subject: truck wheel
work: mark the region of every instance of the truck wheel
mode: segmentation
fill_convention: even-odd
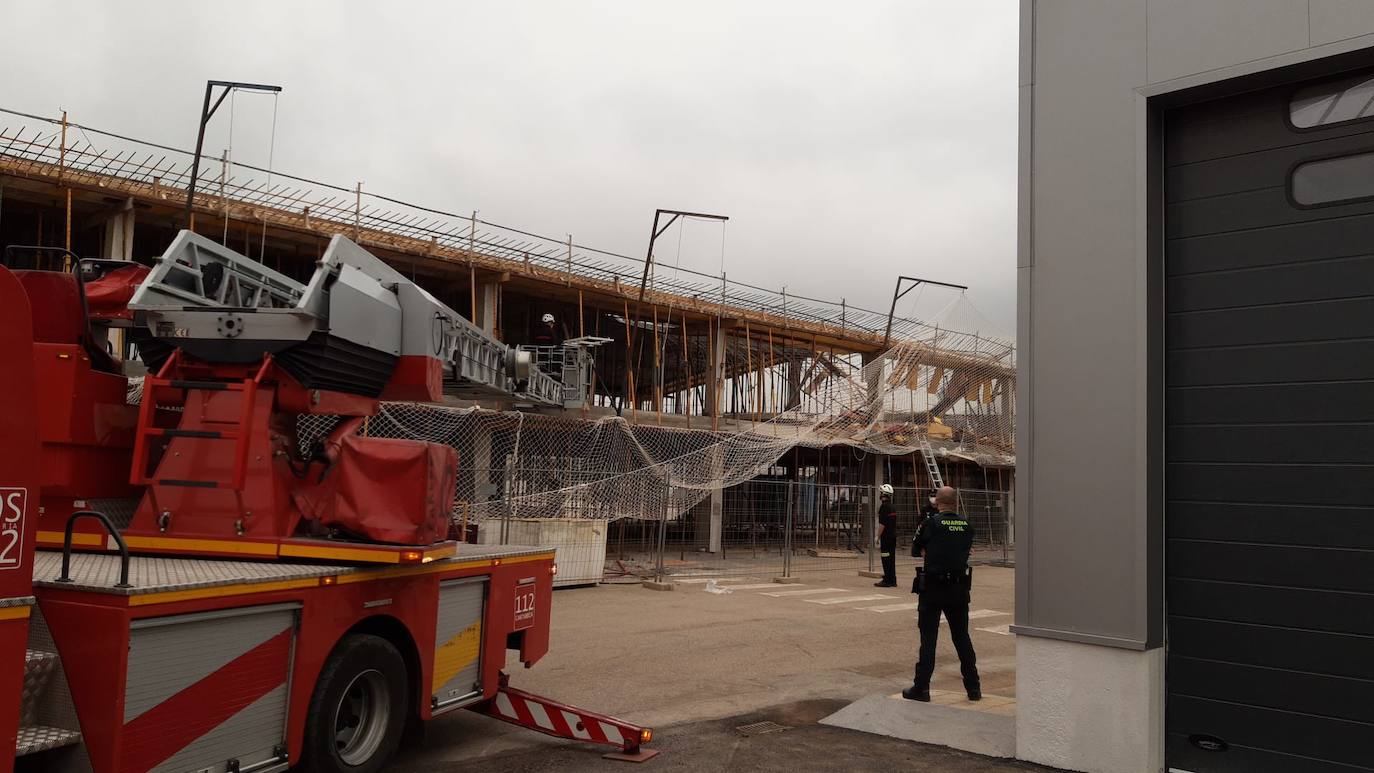
[[[406,666],[401,655],[391,643],[378,636],[355,634],[342,639],[328,658],[321,672],[311,699],[305,733],[302,768],[307,773],[375,773],[389,760],[399,745],[406,720],[407,692]]]

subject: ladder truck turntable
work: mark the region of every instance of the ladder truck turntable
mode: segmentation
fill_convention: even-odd
[[[305,285],[194,233],[182,230],[151,268],[126,261],[81,260],[61,250],[70,270],[0,268],[0,693],[0,770],[262,773],[296,767],[317,773],[377,771],[429,718],[465,708],[551,735],[614,747],[620,759],[647,760],[651,730],[514,689],[503,670],[510,649],[528,669],[548,651],[554,553],[550,548],[470,545],[449,539],[458,453],[446,444],[372,437],[360,431],[384,400],[439,402],[444,394],[501,397],[538,406],[574,405],[582,396],[539,369],[531,353],[498,342],[358,245],[335,235]],[[106,343],[116,330],[129,337],[149,369],[137,406],[128,399],[129,381]],[[303,414],[339,417],[332,430],[303,450],[296,429]],[[591,342],[570,342],[565,362],[586,364]]]

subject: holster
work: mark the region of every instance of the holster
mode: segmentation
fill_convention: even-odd
[[[928,573],[925,567],[917,567],[915,576],[913,580],[912,593],[924,593],[932,587],[939,588],[959,588],[965,591],[970,591],[972,583],[972,567],[966,567],[960,571],[949,571],[932,574]]]

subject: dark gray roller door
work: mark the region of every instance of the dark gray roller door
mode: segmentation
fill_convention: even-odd
[[[1306,161],[1374,152],[1374,119],[1363,118],[1298,130],[1290,122],[1290,103],[1306,83],[1181,108],[1165,113],[1166,398],[1167,756],[1169,768],[1200,773],[1218,771],[1374,771],[1374,175],[1340,177],[1343,162],[1315,177],[1319,197],[1366,196],[1306,208],[1291,198],[1290,177]],[[1355,97],[1374,101],[1373,85],[1327,103],[1309,101],[1306,116],[1361,116]]]

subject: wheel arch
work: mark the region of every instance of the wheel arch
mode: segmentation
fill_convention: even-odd
[[[356,623],[339,637],[334,646],[337,647],[348,635],[363,634],[376,636],[389,642],[399,651],[406,666],[407,675],[406,680],[411,699],[408,703],[407,725],[421,718],[421,709],[428,697],[428,692],[422,689],[422,664],[418,646],[409,628],[399,619],[390,615],[378,614],[364,618]]]

